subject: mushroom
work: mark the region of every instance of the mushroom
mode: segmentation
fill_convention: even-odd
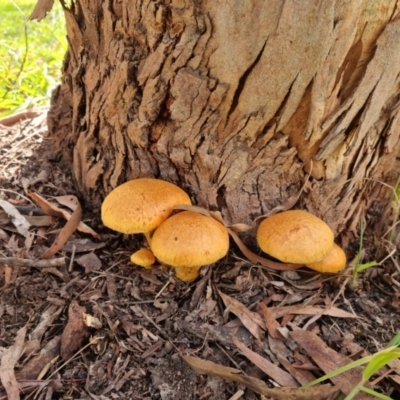
[[[175,268],[175,276],[183,281],[190,281],[196,279],[199,275],[199,271],[201,267],[215,262],[223,257],[227,254],[229,247],[229,236],[226,228],[222,224],[211,217],[190,211],[184,211],[174,215],[166,220],[155,231],[151,240],[150,246],[156,258],[162,263],[168,266]]]
[[[336,244],[334,244],[333,248],[325,258],[318,262],[307,264],[305,265],[309,268],[322,273],[335,273],[343,269],[346,265],[346,261],[347,261],[345,252]]]
[[[154,255],[151,250],[150,250],[146,248],[142,248],[137,251],[131,255],[130,260],[132,263],[145,268],[149,268],[155,263],[155,259]]]
[[[299,210],[290,210],[272,216],[263,220],[260,224],[257,231],[257,241],[261,249],[266,253],[279,260],[287,263],[302,264],[310,264],[320,261],[326,257],[332,249],[334,244],[334,234],[328,225],[323,221],[317,217],[305,211]]]
[[[149,242],[152,231],[171,215],[174,206],[183,204],[187,205],[191,204],[190,198],[184,191],[174,184],[158,179],[142,178],[129,181],[117,187],[108,194],[104,200],[101,207],[101,217],[104,225],[116,231],[127,234],[144,233]]]

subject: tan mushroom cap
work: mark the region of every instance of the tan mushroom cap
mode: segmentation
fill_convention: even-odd
[[[325,258],[318,262],[313,263],[305,265],[309,268],[322,273],[335,273],[343,269],[346,265],[347,260],[345,252],[336,244],[334,244],[333,248]]]
[[[129,181],[117,187],[108,194],[102,204],[101,211],[101,217],[104,225],[116,231],[127,234],[142,233],[150,232],[158,226],[171,215],[174,206],[182,204],[191,205],[190,197],[181,189],[177,186],[169,182],[157,179],[143,178]]]
[[[223,257],[227,254],[229,247],[229,236],[226,228],[220,223],[211,217],[205,216],[201,214],[189,211],[184,211],[170,217],[157,228],[154,233],[151,240],[151,249],[156,257],[161,263],[176,268],[175,274],[180,280],[188,281],[197,278],[201,267],[215,262]]]
[[[334,241],[334,234],[328,225],[323,221],[317,217],[305,211],[299,210],[290,210],[272,216],[265,219],[260,223],[257,233],[257,240],[260,247],[264,252],[279,260],[287,263],[304,264],[314,263],[321,260],[326,257],[333,247]]]
[[[131,255],[130,260],[132,263],[145,268],[150,268],[155,262],[156,261],[154,255],[151,250],[144,248],[138,250]]]

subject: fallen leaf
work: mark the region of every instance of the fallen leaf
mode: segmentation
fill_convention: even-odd
[[[267,331],[273,338],[278,339],[283,338],[277,329],[280,328],[280,325],[276,320],[269,309],[263,302],[259,302],[260,310],[261,308],[261,313],[264,319]]]
[[[64,196],[60,196],[52,197],[52,199],[55,199],[58,203],[67,207],[74,211],[79,204],[79,202],[76,196],[70,195],[66,195]]]
[[[27,329],[28,328],[24,327],[19,330],[15,339],[15,343],[3,352],[1,357],[0,372],[0,378],[4,388],[6,389],[8,399],[16,400],[20,400],[20,395],[18,383],[14,373],[15,366],[23,352],[23,351]]]
[[[257,314],[247,309],[243,304],[229,296],[222,293],[223,292],[218,291],[228,311],[232,312],[234,314],[240,319],[243,324],[257,339],[261,340],[260,326],[265,330],[265,325],[261,317]]]
[[[183,355],[182,357],[194,370],[200,374],[205,374],[215,376],[241,384],[255,392],[274,399],[283,400],[309,400],[311,399],[326,400],[339,391],[335,388],[328,384],[312,387],[307,389],[295,388],[268,388],[264,381],[250,376],[241,375],[240,371],[236,369],[219,365],[210,361],[203,360],[194,356]]]
[[[54,216],[66,219],[67,221],[71,218],[71,214],[65,210],[64,210],[49,202],[42,197],[38,194],[30,191],[26,191],[27,196],[29,197],[40,207],[48,214]],[[82,232],[87,233],[98,239],[101,239],[100,235],[84,223],[81,221],[78,226],[78,230]]]
[[[294,270],[298,269],[302,267],[302,265],[296,264],[288,264],[275,262],[257,255],[250,250],[245,245],[236,233],[232,230],[228,228],[228,232],[239,248],[244,255],[251,261],[259,264],[265,267],[275,270],[287,271],[288,270]]]
[[[325,374],[329,373],[354,361],[351,358],[337,352],[327,346],[322,339],[312,332],[301,329],[293,326],[293,330],[290,334],[295,341],[303,348]],[[341,391],[347,395],[362,379],[362,367],[357,367],[343,373],[330,379]],[[365,393],[361,392],[354,398],[358,400],[371,399],[371,397]]]
[[[91,273],[91,272],[100,270],[102,266],[102,264],[98,256],[93,253],[89,253],[83,255],[78,258],[74,259],[77,263],[85,268],[85,272],[86,274]]]
[[[179,320],[175,322],[179,328],[184,331],[203,340],[211,341],[220,343],[226,346],[232,346],[233,344],[232,337],[235,336],[243,343],[246,345],[251,345],[253,341],[253,338],[248,330],[242,326],[237,327],[221,326],[206,324],[208,323],[201,324],[193,322]]]
[[[242,223],[238,223],[230,225],[229,224],[229,228],[233,231],[237,233],[243,233],[248,231],[253,228],[252,227],[246,224]]]
[[[102,248],[106,246],[106,242],[95,243],[89,239],[85,238],[86,239],[76,239],[68,241],[68,242],[64,247],[64,251],[71,252],[73,251],[73,245],[75,248],[75,253],[84,253],[91,252],[98,249]]]
[[[248,348],[233,335],[232,340],[234,344],[246,357],[250,361],[280,385],[284,387],[298,387],[299,385],[297,381],[288,373],[277,366],[265,358],[258,354]]]
[[[300,369],[292,365],[288,360],[283,357],[278,356],[277,357],[279,361],[285,368],[301,385],[304,385],[309,382],[317,378],[309,371],[308,370]]]
[[[38,227],[45,226],[49,226],[52,224],[52,220],[50,216],[46,215],[40,216],[32,216],[27,215],[25,218],[30,224],[32,226]]]
[[[81,220],[82,214],[82,210],[79,204],[73,213],[71,217],[67,222],[60,232],[56,239],[51,246],[40,258],[45,259],[49,258],[62,249],[65,244],[77,228]]]
[[[60,355],[64,362],[71,358],[76,351],[81,347],[84,341],[88,336],[89,332],[84,320],[83,315],[87,310],[83,307],[79,306],[79,305],[76,301],[72,301],[69,307],[68,312],[68,322],[63,331],[61,338],[61,344]]]
[[[20,214],[20,213],[16,208],[15,206],[4,200],[0,200],[0,207],[5,211],[7,215],[11,220],[12,223],[15,227],[19,233],[25,237],[27,237],[29,233],[30,224],[29,223],[24,216]]]
[[[318,307],[314,306],[292,305],[294,306],[276,307],[272,307],[269,309],[271,313],[274,318],[280,318],[286,315],[290,314],[313,315],[326,315],[334,317],[343,318],[360,318],[358,316],[338,308],[334,306],[326,308]]]
[[[30,16],[28,20],[30,21],[36,19],[37,21],[41,21],[42,19],[46,17],[47,13],[50,12],[53,6],[54,2],[54,0],[38,0],[33,11]]]

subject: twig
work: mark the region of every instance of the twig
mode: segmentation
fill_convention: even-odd
[[[74,257],[75,259],[76,246],[74,245],[72,245],[72,252],[70,261],[68,269],[68,272],[71,272],[73,267]]]
[[[238,369],[245,375],[247,375],[246,373],[239,365],[229,354],[222,346],[217,343],[215,343],[217,346],[228,358],[236,367]]]
[[[56,267],[65,266],[66,264],[65,257],[55,259],[45,260],[39,260],[25,259],[9,257],[0,257],[0,264],[7,264],[12,266],[25,267],[43,268]]]

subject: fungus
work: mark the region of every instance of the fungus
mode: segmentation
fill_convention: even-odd
[[[131,255],[130,260],[132,263],[145,268],[149,268],[155,263],[155,259],[154,255],[151,250],[144,248],[142,248],[135,252]]]
[[[325,258],[318,262],[306,264],[307,267],[316,271],[323,273],[335,273],[343,269],[346,265],[346,261],[347,261],[345,252],[336,244],[334,244],[333,248]]]
[[[101,207],[101,217],[104,225],[116,231],[127,234],[144,233],[149,242],[152,231],[171,215],[174,206],[183,204],[187,205],[191,204],[190,198],[184,191],[174,184],[158,179],[142,178],[129,181],[117,187],[108,194],[104,200]]]
[[[156,258],[162,263],[168,266],[175,268],[175,276],[183,281],[190,281],[196,279],[199,275],[199,271],[202,266],[208,265],[216,262],[227,254],[229,247],[229,236],[226,228],[221,223],[210,217],[189,211],[185,211],[174,215],[166,220],[155,230],[151,240],[150,246]]]
[[[320,261],[326,257],[333,248],[334,240],[334,235],[332,231],[326,223],[317,217],[305,211],[297,210],[289,210],[264,219],[260,224],[257,231],[257,241],[260,247],[264,252],[281,261],[286,263],[303,264],[309,264]]]

